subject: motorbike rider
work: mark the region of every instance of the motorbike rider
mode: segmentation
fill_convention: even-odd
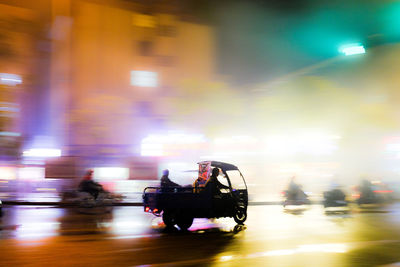
[[[78,190],[82,192],[86,192],[93,196],[95,200],[98,196],[100,192],[104,191],[102,185],[94,181],[93,180],[93,170],[88,170],[80,183],[78,188],[80,188]]]
[[[360,190],[361,196],[364,198],[374,198],[374,193],[373,191],[371,182],[366,179],[363,179],[361,183]]]
[[[330,203],[334,203],[337,201],[345,201],[346,196],[341,187],[335,180],[332,180],[330,183],[329,190],[324,192],[323,191],[324,200],[325,202]]]
[[[299,184],[295,183],[295,176],[293,176],[290,181],[287,192],[288,194],[288,199],[292,199],[293,200],[299,197],[300,194],[298,193],[302,192],[301,188]]]

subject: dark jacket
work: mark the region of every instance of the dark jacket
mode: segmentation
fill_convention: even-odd
[[[164,188],[175,187],[179,187],[179,185],[170,180],[168,176],[164,175],[161,178],[161,187]]]
[[[211,193],[212,196],[215,196],[220,194],[221,193],[220,189],[229,189],[229,186],[227,186],[219,182],[217,178],[214,176],[210,176],[209,180],[207,182],[205,187],[205,191]]]

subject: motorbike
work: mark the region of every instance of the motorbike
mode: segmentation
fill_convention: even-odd
[[[307,194],[303,191],[299,189],[299,190],[294,191],[288,190],[283,191],[283,195],[285,199],[284,199],[283,203],[283,207],[285,207],[291,205],[299,206],[300,205],[306,205],[310,204],[310,200],[308,198]]]
[[[368,181],[363,181],[361,185],[357,188],[358,193],[356,196],[356,203],[360,206],[364,204],[379,204],[390,203],[393,199],[393,190],[388,189],[383,183],[372,183]]]
[[[115,194],[104,190],[100,192],[96,198],[92,195],[90,193],[76,190],[72,190],[70,191],[66,191],[62,193],[61,200],[61,204],[66,206],[70,206],[77,207],[77,210],[82,213],[91,213],[89,214],[98,213],[104,213],[111,212],[114,204],[121,202],[123,198],[121,194]]]

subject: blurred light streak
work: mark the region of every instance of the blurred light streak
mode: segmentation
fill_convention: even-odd
[[[334,253],[345,253],[349,250],[348,249],[346,244],[338,243],[336,244],[317,244],[303,245],[299,246],[297,250],[299,253],[306,252],[315,252]]]
[[[32,180],[30,181],[36,180],[40,180],[45,178],[45,168],[41,167],[23,167],[18,169],[18,179],[23,180]]]
[[[304,253],[311,253],[315,252],[330,253],[345,253],[349,250],[348,249],[346,244],[337,243],[339,244],[319,244],[301,245],[294,249],[289,249],[273,250],[251,254],[247,255],[246,258],[254,258],[272,256],[283,256]]]
[[[0,107],[0,111],[6,111],[15,112],[19,112],[20,110],[19,108],[15,107]]]
[[[228,261],[233,259],[233,256],[231,255],[227,255],[225,256],[221,256],[219,259],[219,261]]]
[[[43,238],[56,235],[59,228],[60,223],[58,222],[38,222],[30,223],[32,222],[27,223],[23,222],[21,226],[17,229],[17,238],[21,240],[28,239],[32,239]]]
[[[387,144],[386,147],[386,151],[391,152],[400,152],[400,143],[393,143],[391,144]]]
[[[12,167],[0,167],[0,179],[3,180],[15,180],[17,176],[16,172],[16,168]]]
[[[61,155],[61,150],[59,149],[40,148],[39,148],[34,148],[36,149],[31,149],[24,151],[23,152],[23,156],[26,157],[35,157],[39,158],[54,157],[60,157]]]
[[[299,153],[309,154],[314,155],[328,155],[333,153],[337,148],[336,140],[341,138],[340,136],[334,135],[328,135],[317,133],[305,133],[307,134],[289,135],[273,135],[266,137],[264,142],[265,146],[265,150],[267,154],[287,155],[291,155]]]
[[[157,87],[158,83],[158,75],[156,72],[146,71],[131,71],[131,85],[135,86],[144,87]]]
[[[214,143],[217,144],[228,144],[245,143],[254,143],[258,141],[257,139],[251,136],[232,136],[230,137],[219,137],[214,139]]]
[[[55,188],[37,188],[36,191],[57,191],[57,189]]]
[[[0,84],[8,85],[12,85],[12,86],[23,83],[22,82],[22,78],[19,75],[6,73],[0,73]]]
[[[94,172],[93,177],[97,180],[103,180],[101,181],[108,180],[125,180],[129,179],[129,168],[119,167],[96,167],[95,169],[94,167]]]
[[[141,146],[141,156],[163,156],[164,154],[163,145],[161,144],[152,144],[142,143]]]
[[[17,137],[21,136],[21,133],[13,132],[3,131],[5,132],[0,132],[0,136],[4,136]]]
[[[206,142],[206,138],[201,134],[193,134],[173,133],[169,133],[164,135],[158,134],[151,134],[144,138],[141,142],[141,156],[164,156],[168,155],[169,151],[168,150],[168,146],[177,149],[176,145],[181,145],[177,148],[184,150],[187,146]]]
[[[341,46],[339,49],[339,51],[347,56],[359,54],[363,54],[365,53],[365,49],[363,45],[359,44],[349,44],[347,45]]]
[[[160,236],[160,234],[144,234],[140,235],[131,235],[121,236],[109,237],[105,239],[117,239],[115,240],[122,239],[130,239],[147,238],[152,238]]]

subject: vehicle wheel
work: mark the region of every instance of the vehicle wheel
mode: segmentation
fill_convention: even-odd
[[[183,216],[179,218],[178,217],[177,223],[178,227],[183,231],[185,231],[192,225],[193,221],[193,217],[187,216]]]
[[[164,211],[162,217],[163,221],[167,228],[168,227],[173,227],[175,224],[176,223],[175,220],[173,213],[170,211]]]
[[[246,221],[247,217],[247,213],[245,209],[241,208],[237,208],[233,217],[235,222],[238,224],[242,224]]]

